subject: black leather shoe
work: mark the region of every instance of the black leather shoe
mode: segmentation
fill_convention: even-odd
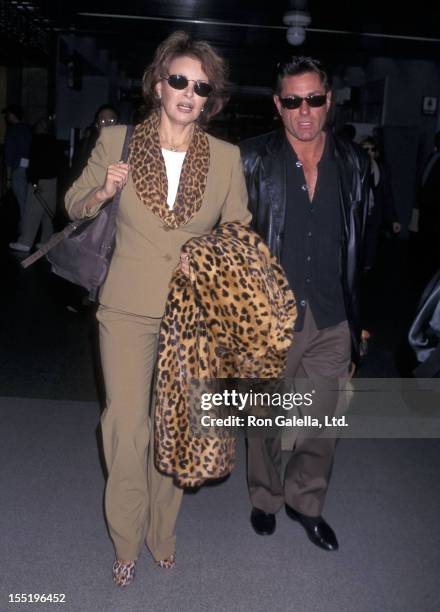
[[[274,533],[276,526],[276,520],[275,515],[271,513],[267,513],[257,508],[253,508],[251,514],[251,522],[252,526],[257,534],[262,535],[271,535]]]
[[[336,536],[333,530],[322,517],[311,517],[300,513],[286,504],[286,513],[291,519],[297,521],[303,526],[310,541],[317,546],[325,550],[332,551],[336,551],[339,547]]]

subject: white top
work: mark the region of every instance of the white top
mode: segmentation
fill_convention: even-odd
[[[173,209],[177,193],[181,171],[186,152],[178,152],[172,151],[162,148],[162,154],[165,162],[168,185],[167,203],[169,208]]]

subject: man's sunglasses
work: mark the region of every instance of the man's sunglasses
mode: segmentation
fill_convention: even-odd
[[[188,79],[186,76],[179,74],[173,74],[166,77],[164,75],[162,78],[167,81],[169,85],[173,88],[177,90],[182,90],[189,86],[189,82],[194,82],[194,93],[201,97],[208,97],[211,93],[213,88],[209,83],[205,81]]]
[[[312,108],[316,108],[321,107],[325,105],[327,100],[327,94],[313,94],[305,97],[295,96],[291,96],[283,98],[280,98],[280,100],[282,107],[290,110],[293,109],[299,109],[303,101],[306,101],[307,105]]]

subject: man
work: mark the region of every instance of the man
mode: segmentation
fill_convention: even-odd
[[[31,144],[32,134],[30,127],[23,122],[23,110],[19,105],[11,104],[3,110],[7,127],[4,146],[5,163],[7,168],[8,183],[10,181],[12,190],[18,203],[20,216],[20,225],[24,214],[27,192],[27,177],[26,172],[29,162],[29,153]]]
[[[329,77],[318,60],[295,56],[291,61],[279,66],[273,98],[284,129],[242,142],[241,148],[254,226],[283,265],[296,299],[298,311],[293,342],[288,354],[285,377],[310,378],[314,387],[320,387],[320,399],[313,408],[321,416],[335,414],[338,397],[337,390],[331,391],[331,381],[346,380],[352,363],[358,361],[360,336],[359,291],[362,243],[367,213],[369,164],[367,156],[357,146],[333,137],[326,127],[331,98]],[[313,543],[327,550],[336,550],[338,546],[336,535],[321,515],[331,471],[336,439],[299,432],[285,472],[284,485],[280,479],[281,449],[280,438],[248,438],[248,484],[252,506],[251,523],[257,534],[272,535],[276,526],[275,514],[285,502],[288,516],[301,523]]]

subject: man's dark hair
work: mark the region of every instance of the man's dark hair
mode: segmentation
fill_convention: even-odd
[[[330,75],[321,62],[315,58],[303,56],[294,56],[286,62],[280,62],[277,66],[277,70],[274,85],[274,92],[276,95],[280,95],[282,87],[282,81],[285,77],[292,76],[296,76],[312,72],[318,75],[324,87],[326,94],[331,88],[331,79]]]

